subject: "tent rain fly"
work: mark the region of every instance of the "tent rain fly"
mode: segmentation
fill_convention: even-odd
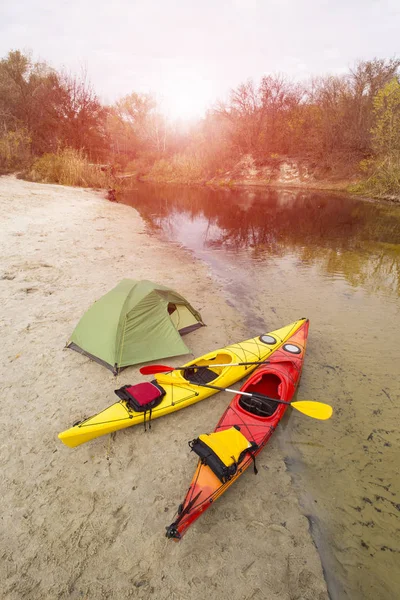
[[[115,374],[122,368],[132,365],[184,354],[190,353],[181,336],[204,325],[200,313],[193,308],[185,298],[170,288],[145,280],[140,281],[124,279],[113,289],[93,304],[83,316],[76,327],[67,345],[71,348],[86,355],[112,370]]]

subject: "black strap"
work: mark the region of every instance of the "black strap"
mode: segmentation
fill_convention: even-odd
[[[257,475],[258,473],[258,471],[256,465],[256,458],[255,453],[259,448],[258,444],[256,442],[252,441],[251,444],[252,445],[250,449],[249,448],[249,453],[253,461],[254,474]]]
[[[256,462],[255,451],[259,448],[258,444],[254,441],[251,441],[251,447],[244,450],[239,457],[238,462],[239,463],[241,462],[246,454],[249,454],[253,462],[254,472],[254,474],[258,474],[258,471],[256,466]]]
[[[151,431],[151,424],[152,412],[153,408],[148,409],[144,410],[144,428],[145,432],[147,431],[146,424],[146,417],[148,411],[149,415],[147,422],[149,431],[150,429]]]
[[[253,467],[255,476],[256,474],[257,476],[258,472],[256,465],[256,458],[254,452],[250,452],[250,455],[253,461]]]
[[[202,492],[200,491],[187,505],[178,516],[178,518],[174,521],[173,525],[175,526],[179,524],[183,517],[190,511],[194,504],[201,494]]]

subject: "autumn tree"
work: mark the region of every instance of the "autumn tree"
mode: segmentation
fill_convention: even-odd
[[[241,153],[252,153],[256,152],[262,125],[262,120],[260,112],[262,108],[261,98],[259,90],[255,84],[251,80],[230,91],[228,102],[220,102],[214,109],[214,115],[222,118],[230,124],[230,143],[234,152]]]
[[[83,150],[90,155],[98,156],[108,147],[104,127],[106,113],[93,89],[87,81],[86,76],[76,77],[60,74],[43,62],[33,62],[30,56],[19,51],[11,51],[6,58],[0,61],[0,130],[5,131],[24,129],[29,133],[33,153],[55,152],[58,148],[67,146]]]
[[[375,119],[375,124],[371,131],[373,138],[373,145],[374,149],[378,155],[385,156],[391,160],[400,158],[400,84],[397,78],[393,78],[392,80],[379,90],[375,97],[373,102]]]
[[[349,115],[348,122],[348,134],[352,141],[353,148],[365,154],[369,153],[371,146],[371,131],[374,121],[374,100],[379,91],[395,78],[400,66],[400,59],[379,59],[375,58],[368,61],[360,61],[351,69],[347,79],[351,93],[349,101],[348,110]]]
[[[375,153],[375,157],[361,163],[361,167],[367,177],[354,188],[355,191],[376,196],[398,196],[400,189],[400,84],[398,79],[395,77],[378,91],[373,100],[373,116],[375,120],[374,125],[371,129],[372,141],[372,149]]]
[[[80,76],[76,76],[63,73],[58,77],[59,87],[53,108],[61,125],[59,135],[61,145],[83,150],[90,156],[94,158],[102,157],[109,150],[109,142],[106,129],[107,109],[103,106],[89,81],[84,71]]]
[[[258,119],[262,133],[259,137],[260,149],[265,152],[288,154],[295,148],[298,141],[298,130],[302,123],[301,114],[301,105],[304,98],[304,91],[302,86],[289,81],[285,76],[279,74],[266,76],[261,79],[259,90],[261,108],[258,114]]]
[[[135,155],[139,152],[152,152],[158,155],[164,154],[167,149],[169,131],[166,119],[160,112],[156,100],[149,94],[132,93],[119,100],[112,108],[109,123],[111,142],[115,152],[123,151]]]
[[[25,129],[31,136],[33,152],[38,152],[50,148],[56,136],[59,125],[56,114],[52,109],[55,94],[59,88],[57,76],[45,63],[34,63],[28,55],[24,55],[19,50],[8,53],[8,57],[0,61],[0,127],[3,132],[12,130]]]

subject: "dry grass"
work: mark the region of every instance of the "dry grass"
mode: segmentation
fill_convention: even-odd
[[[27,166],[31,158],[31,153],[30,148],[31,140],[26,130],[24,129],[18,129],[14,131],[6,131],[0,138],[0,173],[8,173]]]
[[[57,183],[63,185],[98,188],[106,188],[113,187],[113,179],[109,172],[102,170],[101,165],[91,164],[85,156],[82,151],[67,148],[54,154],[46,154],[35,160],[30,170],[26,173],[25,178],[36,182],[53,183]]]
[[[204,167],[200,159],[195,154],[178,154],[169,159],[162,159],[157,161],[150,170],[147,176],[149,180],[168,183],[176,182],[183,183],[198,183],[204,181],[205,176]]]

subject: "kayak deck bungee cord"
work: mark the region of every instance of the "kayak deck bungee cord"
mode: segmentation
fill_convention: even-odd
[[[286,339],[284,344],[271,356],[268,362],[257,368],[241,389],[246,395],[236,394],[211,435],[202,435],[188,443],[200,459],[190,486],[183,503],[179,506],[176,519],[167,529],[166,536],[176,541],[180,540],[190,525],[222,495],[252,463],[256,472],[255,458],[266,444],[289,406],[273,400],[290,402],[293,398],[300,380],[306,346],[309,324],[308,320],[303,320],[300,326]],[[252,479],[247,479],[249,485]]]
[[[67,446],[74,447],[106,434],[139,424],[144,424],[151,419],[155,419],[193,404],[215,394],[218,390],[202,387],[196,384],[206,384],[211,382],[218,386],[226,387],[240,380],[257,368],[258,364],[267,360],[305,323],[306,319],[301,319],[275,331],[211,352],[185,364],[182,368],[166,373],[158,373],[152,383],[148,382],[130,386],[125,386],[116,392],[120,400],[99,413],[80,422],[59,434],[59,439]]]

